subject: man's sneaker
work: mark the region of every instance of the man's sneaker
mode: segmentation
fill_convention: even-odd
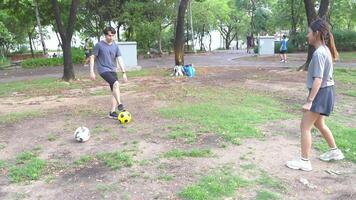
[[[108,116],[109,118],[116,119],[118,118],[118,113],[117,115],[116,111],[112,112],[110,112]]]
[[[312,169],[312,168],[311,164],[309,160],[307,161],[305,161],[301,159],[295,159],[297,160],[288,161],[286,164],[287,167],[293,169],[307,171],[311,171]]]
[[[119,112],[124,111],[124,105],[123,104],[119,104],[118,106],[118,110]]]
[[[327,152],[319,156],[320,160],[327,161],[336,160],[340,160],[344,159],[344,156],[340,149],[333,149],[335,150],[330,150]]]

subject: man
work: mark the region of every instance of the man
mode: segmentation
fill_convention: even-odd
[[[287,44],[288,40],[287,42],[286,35],[283,35],[283,40],[281,41],[280,54],[280,62],[287,62],[287,56],[286,54],[288,49]]]
[[[116,111],[116,106],[119,112],[124,111],[124,106],[121,101],[120,96],[120,92],[118,79],[117,74],[118,70],[117,66],[120,66],[123,77],[124,82],[127,82],[127,78],[123,61],[120,51],[113,39],[116,33],[115,29],[111,27],[104,28],[105,39],[97,43],[94,48],[93,54],[90,58],[90,78],[95,81],[96,76],[94,70],[94,60],[97,71],[104,80],[109,83],[112,92],[112,96],[111,101],[112,101],[111,108],[109,115],[110,118],[117,118],[118,115]]]

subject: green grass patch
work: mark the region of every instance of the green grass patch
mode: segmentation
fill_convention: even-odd
[[[279,195],[279,194],[266,190],[260,190],[262,191],[258,191],[256,198],[256,200],[276,200],[281,199]]]
[[[345,62],[352,62],[356,61],[356,52],[339,52],[340,60],[340,61]]]
[[[143,69],[139,70],[129,71],[127,73],[128,78],[131,77],[140,77],[149,76],[153,74],[153,71],[150,69]],[[119,75],[121,75],[121,72],[119,72]]]
[[[81,156],[79,159],[74,162],[74,165],[78,166],[82,166],[87,164],[94,160],[94,157],[93,157],[89,155],[83,155],[85,156]]]
[[[174,99],[180,99],[181,101],[174,104],[175,106],[161,109],[160,112],[161,116],[174,119],[181,119],[193,124],[198,124],[197,128],[203,128],[204,131],[217,133],[222,136],[227,140],[235,144],[240,144],[240,138],[255,137],[261,137],[263,136],[261,132],[257,127],[266,122],[274,120],[291,118],[293,116],[286,112],[285,106],[270,97],[252,93],[242,89],[222,88],[196,88],[190,87],[185,89],[186,93],[182,95],[178,93]],[[197,103],[187,103],[193,101],[184,101],[184,97],[194,98],[198,100]]]
[[[118,170],[122,168],[123,167],[130,167],[133,165],[133,161],[132,157],[129,153],[125,152],[113,152],[111,153],[101,153],[97,155],[97,158],[103,162],[106,166],[111,168],[113,170]]]
[[[105,127],[101,125],[96,125],[92,131],[94,133],[107,133],[112,131],[113,130],[109,127]]]
[[[170,181],[174,179],[175,178],[171,175],[164,174],[159,176],[158,175],[157,179],[163,181]]]
[[[340,124],[330,120],[326,120],[328,121],[326,123],[331,130],[335,139],[337,146],[341,149],[344,154],[346,159],[356,163],[356,142],[355,138],[356,128],[352,128],[346,127]],[[323,152],[327,151],[329,148],[327,144],[324,139],[320,139],[320,140],[316,142],[316,148]]]
[[[56,140],[56,136],[54,134],[50,134],[47,138],[48,141],[52,142]]]
[[[70,82],[72,83],[65,82],[56,78],[41,78],[41,79],[22,81],[16,81],[5,83],[0,84],[0,96],[8,96],[16,92],[21,93],[23,92],[27,94],[39,94],[48,93],[52,94],[57,93],[62,90],[71,89],[81,88],[79,82]]]
[[[342,82],[340,83],[351,84],[356,85],[356,71],[355,69],[347,68],[336,68],[338,69],[334,69],[334,74],[335,78],[333,78],[337,81]]]
[[[164,156],[168,158],[175,158],[192,157],[207,157],[212,156],[212,154],[211,150],[207,149],[200,149],[184,150],[174,149],[165,153]]]
[[[187,143],[191,143],[195,142],[197,138],[197,134],[192,131],[192,127],[187,125],[178,125],[174,126],[169,126],[168,128],[170,129],[169,138],[174,139],[181,139],[185,141]]]
[[[225,170],[220,170],[213,172],[208,175],[203,177],[196,183],[190,186],[184,188],[179,194],[183,199],[196,200],[213,200],[222,199],[233,196],[236,190],[240,187],[244,187],[248,185],[248,182],[240,177],[232,173],[231,170]]]
[[[273,189],[276,189],[281,191],[285,191],[287,190],[286,188],[281,181],[278,180],[273,178],[266,173],[268,172],[262,171],[259,178],[257,179],[257,183],[261,185],[263,185]]]
[[[17,156],[16,159],[16,164],[9,167],[9,172],[8,176],[10,177],[11,182],[15,182],[16,183],[29,181],[34,180],[38,180],[43,173],[46,167],[47,163],[43,160],[38,158],[34,153],[30,152],[23,152]]]
[[[17,122],[38,117],[41,117],[45,115],[45,113],[41,111],[28,111],[24,112],[15,112],[3,115],[0,115],[0,124],[8,124]]]

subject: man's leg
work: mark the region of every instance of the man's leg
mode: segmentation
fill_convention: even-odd
[[[115,82],[113,85],[112,96],[113,94],[112,102],[112,106],[114,109],[118,105],[119,112],[120,111],[124,109],[124,108],[121,102],[120,94],[119,83],[120,82],[116,81]]]

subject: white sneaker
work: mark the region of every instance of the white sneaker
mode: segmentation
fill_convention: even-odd
[[[285,62],[283,61],[285,60],[280,60],[281,63]]]
[[[286,164],[287,167],[293,169],[300,170],[298,169],[305,171],[312,171],[312,168],[311,163],[308,159],[308,161],[305,161],[301,159],[294,159],[296,160],[288,161]]]
[[[327,152],[319,156],[319,159],[324,161],[339,160],[345,159],[344,158],[344,156],[340,149],[336,149],[334,150],[330,150]]]

